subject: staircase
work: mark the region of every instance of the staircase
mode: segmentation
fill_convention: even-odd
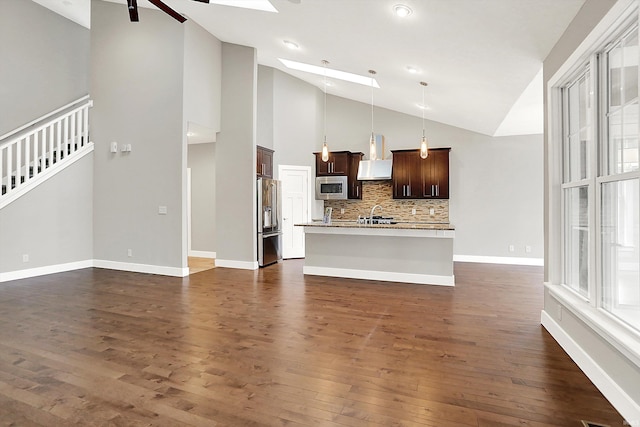
[[[93,149],[93,143],[89,141],[89,112],[92,102],[87,95],[48,114],[0,137],[0,208],[5,206],[33,187],[42,182]]]

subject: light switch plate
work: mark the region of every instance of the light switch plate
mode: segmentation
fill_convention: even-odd
[[[167,206],[159,206],[158,209],[158,214],[162,215],[166,215],[167,213]]]

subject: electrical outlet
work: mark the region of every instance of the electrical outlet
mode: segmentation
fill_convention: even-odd
[[[416,210],[414,207],[411,212],[412,215],[416,215]]]
[[[22,260],[24,263],[29,262],[29,255],[27,254],[23,254],[22,256]]]
[[[340,211],[341,214],[344,214],[345,213],[345,209],[343,208],[341,208]]]
[[[118,143],[116,141],[112,141],[114,142],[111,142],[110,149],[111,153],[117,153],[118,151]]]
[[[525,252],[527,253],[531,253],[532,249],[530,245],[526,245],[525,248]]]
[[[159,206],[158,209],[158,214],[162,215],[166,215],[167,213],[167,206]]]
[[[127,255],[128,257],[132,257],[132,249],[127,249]]]
[[[515,252],[515,248],[513,244],[509,245],[509,252]]]
[[[430,208],[429,213],[432,217],[435,213],[435,209],[434,208]]]

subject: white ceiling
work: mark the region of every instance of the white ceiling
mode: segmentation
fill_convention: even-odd
[[[542,62],[586,0],[299,0],[270,0],[279,13],[202,3],[190,0],[164,0],[167,4],[195,21],[222,41],[256,47],[258,63],[276,68],[322,88],[322,76],[287,69],[276,58],[282,58],[321,66],[325,58],[332,68],[363,75],[370,69],[377,70],[376,79],[382,88],[374,90],[374,105],[421,117],[422,88],[418,82],[427,81],[425,118],[489,135],[509,135],[542,133]],[[334,80],[327,93],[367,103],[371,103],[371,87]],[[403,20],[395,16],[392,9],[398,3],[407,4],[414,12]],[[36,0],[40,3],[85,2],[89,0]],[[282,40],[291,40],[300,46],[299,50],[289,50]],[[124,0],[109,0],[123,3],[123,20],[129,20]],[[140,8],[140,23],[130,25],[144,25],[145,10]],[[139,6],[156,9],[145,0],[138,0]],[[418,68],[418,74],[409,74],[407,66]]]

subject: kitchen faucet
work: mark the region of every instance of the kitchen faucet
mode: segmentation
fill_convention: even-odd
[[[380,205],[374,205],[371,210],[369,220],[369,224],[373,224],[373,217],[374,211],[378,206],[381,210],[382,208],[382,206]]]

